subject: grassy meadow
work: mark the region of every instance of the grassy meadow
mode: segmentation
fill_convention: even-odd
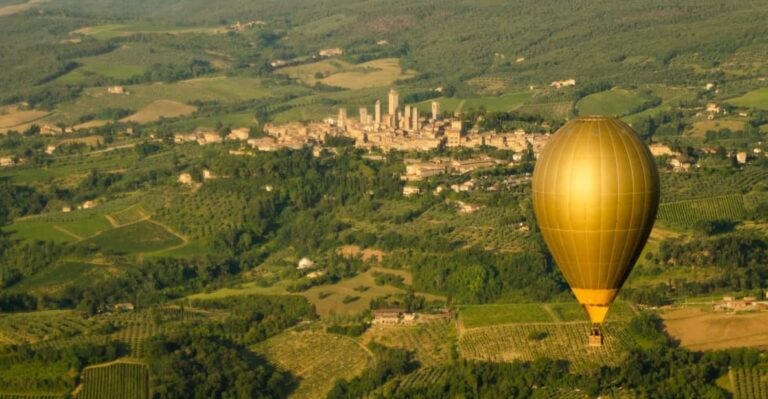
[[[613,88],[615,89],[588,95],[577,102],[575,108],[579,115],[605,115],[618,117],[634,113],[636,109],[643,105],[648,99],[638,93],[625,89]]]

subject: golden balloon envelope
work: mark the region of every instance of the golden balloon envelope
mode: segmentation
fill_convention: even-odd
[[[659,179],[653,156],[631,128],[615,118],[590,116],[577,118],[567,123],[554,134],[538,158],[533,177],[532,187],[534,211],[543,237],[555,260],[578,300],[582,304],[593,323],[602,323],[610,306],[632,269],[646,242],[654,223],[659,203]]]

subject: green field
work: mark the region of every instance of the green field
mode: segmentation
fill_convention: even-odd
[[[744,202],[742,194],[734,194],[723,196],[674,202],[664,203],[659,205],[658,220],[662,222],[685,227],[690,227],[698,221],[719,220],[726,220],[737,221],[742,220],[745,216]]]
[[[165,33],[179,34],[182,33],[217,33],[223,31],[219,28],[193,27],[186,28],[148,24],[140,24],[106,24],[83,28],[77,30],[71,33],[91,37],[102,40],[110,39],[118,37],[134,35],[134,34]]]
[[[595,115],[622,116],[630,114],[640,107],[649,99],[635,92],[623,89],[613,89],[607,91],[591,94],[583,98],[577,102],[575,107],[579,115]]]
[[[582,321],[588,320],[586,314],[579,303],[573,302],[563,302],[561,303],[548,303],[498,304],[476,305],[464,305],[460,307],[460,320],[463,328],[469,329],[473,328],[518,323],[552,323]],[[608,321],[625,320],[631,318],[634,312],[628,302],[618,301],[612,305],[608,315]]]
[[[768,88],[761,88],[749,92],[739,97],[733,98],[726,101],[733,105],[738,107],[751,108],[755,108],[759,109],[768,110]]]
[[[569,360],[572,371],[583,371],[607,365],[618,365],[629,347],[634,346],[634,341],[627,334],[623,323],[608,323],[602,329],[605,339],[603,347],[592,348],[586,345],[591,326],[587,321],[583,323],[548,323],[544,324],[530,323],[521,323],[475,328],[461,332],[458,344],[458,348],[462,358],[486,361],[503,361],[507,362],[515,360],[532,361],[541,357],[545,357]],[[540,335],[540,339],[529,339],[533,334]]]
[[[92,366],[84,369],[82,375],[83,385],[82,392],[78,397],[82,399],[100,399],[104,398],[117,399],[144,399],[149,398],[149,372],[147,366],[137,361],[119,361],[101,365]]]
[[[93,324],[94,320],[83,319],[78,312],[71,310],[51,310],[23,313],[0,313],[0,346],[11,345],[33,344],[43,340],[76,335]]]
[[[307,399],[324,397],[332,387],[336,379],[341,378],[349,379],[359,374],[374,361],[367,349],[348,337],[317,332],[286,332],[257,345],[251,349],[277,364],[281,369],[289,371],[300,378],[299,385],[290,398]]]
[[[120,254],[126,254],[158,251],[181,245],[185,242],[184,241],[164,227],[149,221],[143,221],[131,224],[104,232],[80,243],[79,245],[88,246],[92,245],[102,250]]]
[[[358,64],[354,64],[338,59],[330,59],[302,65],[280,68],[277,73],[284,74],[301,81],[308,85],[314,85],[319,82],[327,85],[351,89],[358,89],[388,86],[399,80],[405,80],[414,76],[413,72],[402,72],[398,58],[384,58]]]
[[[316,311],[320,316],[327,317],[335,315],[355,315],[369,308],[370,302],[375,299],[383,296],[404,293],[403,289],[387,285],[376,285],[372,272],[398,273],[396,271],[380,268],[373,268],[365,272],[353,277],[339,281],[338,283],[317,285],[299,294],[303,296],[316,307]],[[268,295],[285,295],[290,293],[285,289],[293,280],[283,280],[273,285],[266,287],[250,282],[231,288],[223,288],[212,292],[195,294],[188,298],[192,299],[214,299],[227,297],[259,294]],[[443,297],[416,292],[420,296],[425,296],[428,300],[443,299]],[[357,299],[344,304],[344,298],[349,296]],[[369,287],[362,292],[355,289],[361,286]]]
[[[75,122],[79,116],[93,114],[99,110],[107,108],[118,108],[134,110],[138,110],[149,105],[158,100],[166,100],[186,104],[196,101],[218,101],[227,103],[257,99],[263,99],[285,95],[299,95],[307,93],[307,89],[299,88],[295,86],[274,86],[259,79],[251,78],[218,76],[194,79],[171,83],[144,84],[124,87],[130,95],[108,94],[106,88],[102,87],[89,88],[84,91],[80,98],[72,102],[64,103],[59,106],[55,115],[50,119],[67,123]]]
[[[554,321],[551,315],[544,310],[540,304],[501,304],[479,305],[465,305],[460,308],[460,319],[465,329],[499,324],[514,323],[549,322]]]
[[[727,377],[734,399],[763,399],[768,397],[768,376],[765,371],[757,368],[736,368],[729,370]]]
[[[59,158],[48,166],[35,168],[28,167],[5,170],[0,171],[0,178],[6,177],[12,179],[15,183],[38,184],[49,183],[55,180],[64,186],[75,185],[93,169],[105,171],[124,169],[130,167],[137,158],[136,153],[131,149],[108,152],[91,153],[80,155]]]
[[[466,112],[474,110],[478,110],[482,107],[489,112],[505,112],[515,110],[520,107],[534,95],[528,91],[518,92],[508,93],[500,96],[471,98],[451,98],[441,97],[433,100],[429,100],[416,104],[420,112],[426,115],[431,112],[431,101],[437,101],[440,103],[441,112],[457,112],[461,111]]]
[[[568,118],[572,111],[573,102],[566,102],[542,103],[538,104],[527,104],[521,106],[516,110],[522,113],[537,115],[540,115],[545,118],[550,119],[563,119]]]
[[[61,385],[54,385],[51,389],[45,390],[31,390],[25,387],[30,386],[30,381],[39,381],[43,380],[56,381],[66,374],[69,369],[64,361],[52,362],[38,360],[15,363],[9,366],[0,369],[0,381],[3,381],[4,386],[0,387],[0,399],[6,395],[12,398],[17,397],[38,399],[51,397],[60,398],[68,393],[66,388]]]
[[[49,216],[45,215],[18,221],[9,229],[22,238],[33,241],[39,241],[74,242],[113,228],[109,222],[102,214],[93,212],[79,212],[75,211],[67,214],[57,214]]]
[[[84,283],[89,284],[97,283],[121,274],[123,270],[121,267],[109,264],[94,264],[82,262],[68,261],[64,261],[57,265],[51,266],[36,274],[26,279],[12,288],[17,291],[47,292],[45,293],[57,292],[68,287],[80,285]]]

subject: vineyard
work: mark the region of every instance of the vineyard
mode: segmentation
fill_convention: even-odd
[[[84,319],[72,311],[46,311],[44,312],[8,314],[0,314],[0,345],[15,345],[28,344],[58,338],[75,336],[80,333],[94,322]]]
[[[148,218],[146,211],[139,205],[134,205],[117,212],[112,213],[108,215],[116,225],[120,226],[131,223],[134,223],[142,220]]]
[[[765,372],[755,368],[744,369],[744,368],[729,369],[729,378],[734,392],[733,399],[768,399],[768,376]]]
[[[256,345],[253,349],[284,370],[289,371],[301,379],[299,385],[292,394],[291,398],[313,398],[324,397],[338,378],[349,379],[357,375],[371,363],[371,355],[368,350],[349,338],[344,336],[315,332],[286,332]]]
[[[659,207],[658,219],[663,222],[680,226],[692,226],[696,221],[719,220],[730,220],[735,221],[742,220],[745,216],[745,211],[743,198],[741,194],[732,194],[723,196],[700,199],[681,201],[661,204]]]
[[[420,324],[408,327],[400,326],[374,326],[366,332],[366,338],[386,346],[402,348],[415,353],[415,357],[423,367],[432,367],[444,364],[450,360],[450,345],[455,340],[456,332],[454,323],[446,320]]]
[[[449,369],[442,367],[423,367],[409,374],[398,380],[393,381],[393,385],[396,385],[396,389],[398,390],[418,388],[424,388],[432,386],[439,386],[445,383],[449,375]]]
[[[122,360],[106,364],[93,366],[85,368],[82,375],[83,387],[78,399],[101,399],[105,398],[116,399],[145,399],[149,397],[149,372],[147,366],[135,360]]]
[[[585,371],[598,364],[618,365],[626,349],[635,344],[625,330],[625,323],[621,322],[607,323],[603,329],[605,340],[603,348],[587,347],[587,338],[590,331],[590,324],[585,322],[571,322],[569,323],[542,323],[512,324],[464,330],[459,339],[459,351],[462,357],[475,360],[496,361],[511,361],[517,359],[531,361],[539,357],[548,357],[568,360],[575,371]],[[532,336],[542,337],[538,339],[531,339]]]
[[[738,193],[743,194],[750,191],[763,182],[768,181],[768,169],[754,166],[747,166],[742,170],[714,170],[709,173],[700,172],[690,173],[660,173],[661,187],[661,202],[663,203],[714,197]]]

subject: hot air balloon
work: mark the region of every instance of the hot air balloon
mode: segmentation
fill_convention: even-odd
[[[577,118],[567,123],[554,134],[538,158],[532,181],[532,196],[535,214],[544,240],[578,301],[582,305],[593,324],[590,345],[596,335],[602,345],[600,330],[610,306],[638,259],[654,224],[659,200],[659,178],[652,155],[633,130],[626,124],[612,117],[587,116]]]

